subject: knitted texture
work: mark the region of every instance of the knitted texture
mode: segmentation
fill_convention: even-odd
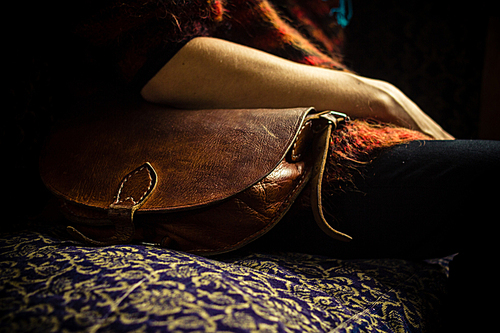
[[[179,42],[202,36],[216,37],[252,47],[296,62],[341,70],[347,70],[342,62],[341,49],[343,38],[343,31],[329,15],[330,6],[327,2],[319,1],[282,0],[271,2],[267,0],[253,0],[249,1],[237,0],[228,1],[210,0],[206,1],[198,0],[187,1],[177,0],[170,1],[152,0],[130,0],[126,2],[113,0],[103,2],[99,7],[95,5],[94,14],[77,26],[76,33],[96,45],[105,46],[115,50],[117,62],[125,79],[131,80],[147,59],[157,50],[171,42]],[[308,6],[302,6],[303,1]]]
[[[407,129],[369,119],[365,120],[357,119],[352,121],[342,128],[332,133],[329,150],[329,156],[327,162],[323,183],[325,192],[343,191],[353,189],[353,179],[356,174],[362,173],[363,169],[371,163],[378,155],[382,151],[395,145],[417,140],[430,140],[431,138],[420,132]]]
[[[151,0],[131,0],[126,2],[113,0],[107,2],[88,20],[77,28],[78,33],[97,45],[107,45],[117,51],[117,62],[125,79],[131,80],[144,63],[155,51],[171,42],[179,42],[199,36],[208,36],[220,38],[251,47],[300,63],[349,72],[342,59],[342,46],[344,39],[344,32],[337,22],[329,15],[331,8],[338,7],[340,1],[302,0],[231,0],[181,0],[173,1]],[[431,139],[422,133],[370,120],[354,120],[341,129],[334,132],[331,139],[330,155],[324,180],[326,191],[342,190],[346,185],[351,183],[354,174],[358,173],[375,158],[383,150],[394,145],[420,139]]]

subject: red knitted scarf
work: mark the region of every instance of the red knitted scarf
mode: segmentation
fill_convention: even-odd
[[[329,14],[331,8],[337,7],[339,1],[301,0],[253,0],[249,1],[235,0],[183,0],[173,1],[151,0],[131,0],[126,2],[113,0],[101,9],[78,29],[78,33],[98,44],[112,45],[118,51],[118,63],[125,78],[131,79],[154,50],[169,42],[176,42],[199,36],[209,36],[221,38],[258,49],[296,62],[343,71],[349,71],[342,61],[343,30]],[[337,190],[350,183],[354,174],[370,162],[384,149],[394,145],[418,139],[431,139],[422,133],[369,120],[353,120],[346,126],[332,134],[329,159],[325,179],[327,190]]]

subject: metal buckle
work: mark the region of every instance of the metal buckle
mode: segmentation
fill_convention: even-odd
[[[339,126],[343,125],[350,121],[351,120],[349,116],[347,114],[335,111],[329,111],[321,115],[322,118],[327,119],[330,123],[335,125],[334,128],[335,129],[339,128]]]

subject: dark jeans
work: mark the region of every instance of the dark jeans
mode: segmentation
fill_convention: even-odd
[[[490,141],[458,140],[454,141],[417,141],[395,147],[380,155],[362,176],[357,177],[355,182],[357,190],[330,197],[334,216],[338,219],[339,229],[354,237],[352,244],[346,244],[349,255],[361,256],[417,258],[425,258],[438,257],[462,251],[486,251],[486,242],[496,232],[495,227],[499,220],[498,209],[500,205],[500,142]]]
[[[499,237],[495,228],[499,221],[498,212],[500,205],[500,141],[456,140],[452,141],[418,141],[396,146],[384,152],[361,174],[355,178],[355,188],[324,198],[328,213],[336,220],[331,225],[354,238],[350,243],[343,243],[329,239],[307,217],[311,213],[292,210],[257,246],[262,244],[285,250],[311,252],[341,258],[370,258],[383,257],[417,259],[441,257],[459,252],[470,253],[474,256],[487,255],[498,250],[493,246]],[[296,217],[303,213],[304,218]]]

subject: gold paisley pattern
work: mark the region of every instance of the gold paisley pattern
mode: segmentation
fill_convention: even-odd
[[[81,247],[78,243],[37,232],[27,232],[0,236],[0,330],[7,332],[77,332],[310,332],[420,332],[439,324],[439,310],[445,287],[449,258],[433,262],[415,262],[400,260],[340,260],[294,253],[272,254],[238,254],[211,259],[175,251],[143,246]]]

